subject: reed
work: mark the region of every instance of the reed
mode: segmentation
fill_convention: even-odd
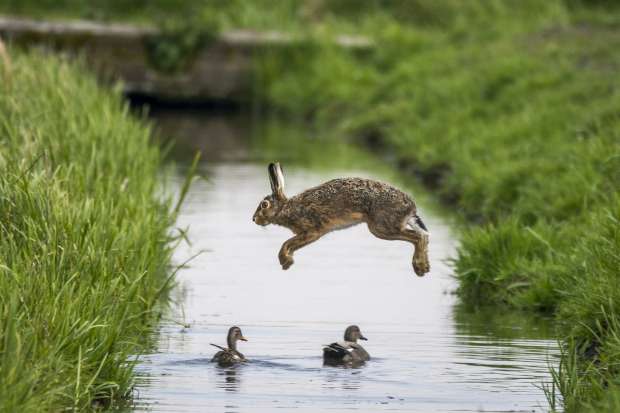
[[[151,130],[141,121],[131,116],[119,93],[103,90],[80,66],[57,57],[12,52],[12,83],[0,83],[0,298],[0,411],[58,411],[64,408],[79,410],[115,405],[131,393],[135,358],[147,347],[159,307],[155,299],[166,286],[172,239],[169,233],[174,218],[170,202],[161,198],[161,156],[157,147],[150,144]]]

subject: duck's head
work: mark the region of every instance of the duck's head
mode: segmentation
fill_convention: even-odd
[[[356,325],[352,325],[346,328],[344,335],[344,340],[346,341],[353,342],[357,342],[357,340],[367,340],[367,338],[362,335],[360,328]]]
[[[227,339],[227,343],[229,348],[232,349],[236,349],[236,342],[240,340],[241,341],[246,341],[248,340],[244,337],[240,328],[236,326],[234,326],[229,329]]]

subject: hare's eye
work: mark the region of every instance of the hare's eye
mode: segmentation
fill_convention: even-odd
[[[269,202],[265,200],[261,202],[261,208],[263,209],[268,208],[270,204],[269,203]]]

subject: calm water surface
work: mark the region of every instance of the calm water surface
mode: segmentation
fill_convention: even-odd
[[[469,314],[457,308],[451,269],[445,261],[455,254],[455,239],[447,224],[427,210],[421,213],[431,232],[431,273],[422,279],[415,276],[410,265],[412,248],[408,243],[375,239],[364,225],[333,233],[295,253],[295,264],[287,271],[281,271],[277,258],[278,249],[292,233],[280,227],[259,227],[250,220],[259,201],[269,190],[265,166],[241,163],[213,163],[206,170],[209,179],[194,183],[177,225],[189,229],[190,245],[180,245],[174,258],[180,263],[202,250],[206,251],[178,273],[179,286],[175,291],[173,308],[159,329],[156,352],[146,356],[140,366],[135,410],[186,412],[208,412],[341,411],[463,412],[468,411],[545,411],[545,398],[538,386],[549,380],[548,365],[557,361],[557,349],[548,324],[486,314]],[[373,360],[358,369],[322,367],[321,345],[340,339],[346,325],[357,323],[369,340],[364,343]],[[252,361],[236,368],[219,368],[208,361],[216,350],[209,343],[225,345],[226,333],[230,325],[239,325],[250,342],[240,344],[240,350]],[[286,167],[287,191],[289,195],[337,176],[368,176],[364,172],[338,171],[317,173]],[[187,329],[178,322],[189,323]]]

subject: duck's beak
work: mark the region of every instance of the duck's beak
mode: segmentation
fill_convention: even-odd
[[[359,339],[362,340],[366,341],[368,340],[365,336],[361,335],[360,335]]]
[[[249,341],[244,337],[242,336],[238,339],[245,342]]]

